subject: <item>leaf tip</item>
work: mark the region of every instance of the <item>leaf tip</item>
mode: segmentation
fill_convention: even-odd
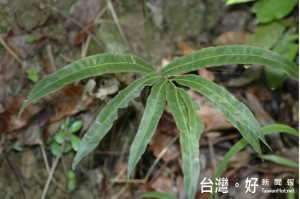
[[[268,148],[270,151],[273,151],[271,147],[266,140],[264,136],[261,137],[263,138],[259,138]]]
[[[78,163],[76,160],[75,158],[72,164],[72,170],[76,170],[75,169]]]
[[[20,110],[18,114],[18,118],[19,120],[21,115],[23,111],[23,110]]]
[[[18,118],[20,118],[22,113],[23,113],[24,109],[26,108],[29,103],[30,102],[27,102],[25,101],[20,109],[20,110],[18,114]]]
[[[126,179],[129,180],[130,178],[130,177],[132,170],[129,166],[127,170],[127,175]]]
[[[79,156],[79,152],[77,152],[73,161],[72,166],[72,170],[75,170],[76,168],[76,167],[81,159]]]

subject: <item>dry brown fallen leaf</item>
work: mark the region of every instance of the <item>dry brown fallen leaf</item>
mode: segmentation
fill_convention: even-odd
[[[15,92],[13,87],[10,85],[10,81],[11,83],[16,75],[20,76],[19,72],[20,73],[21,72],[20,68],[21,66],[20,65],[10,53],[6,52],[1,61],[0,62],[0,102],[4,102],[5,98],[8,96],[10,96]]]
[[[78,113],[78,112],[86,109],[86,107],[92,103],[93,99],[92,97],[87,97],[85,101],[81,101],[81,93],[83,92],[84,86],[80,85],[69,85],[61,89],[56,92],[45,97],[43,100],[44,103],[47,103],[48,106],[53,106],[55,114],[48,120],[48,123],[52,123],[56,121],[61,120],[63,117],[71,115]]]
[[[180,40],[177,41],[176,42],[177,46],[181,51],[183,55],[186,55],[191,53],[197,50],[186,43]]]
[[[102,1],[103,0],[88,0],[90,1],[82,0],[77,0],[72,6],[70,10],[70,16],[74,18],[77,22],[84,26],[90,25],[94,20],[98,14],[99,11],[101,7]],[[71,24],[68,24],[73,22],[68,22],[67,26]]]
[[[249,161],[250,161],[251,156],[249,152],[245,150],[239,152],[229,160],[231,161],[229,162],[227,167],[231,167],[237,169],[241,168],[242,167],[247,166]]]
[[[101,7],[102,1],[103,0],[88,0],[90,1],[82,0],[77,0],[72,6],[70,12],[70,16],[79,24],[86,28],[90,32],[94,31],[97,26],[98,25],[93,25],[93,23],[99,12]],[[72,44],[75,45],[81,44],[86,38],[88,34],[84,30],[80,30],[77,34],[75,38],[73,39]],[[67,27],[72,28],[78,28],[70,21],[67,22]]]
[[[241,44],[245,44],[247,41],[250,35],[251,34],[243,32],[229,31],[231,32],[227,32],[220,35],[216,38],[214,39],[213,44],[218,46],[221,45],[230,45]]]
[[[191,90],[188,90],[188,92],[193,100],[199,103],[200,107],[200,110],[197,111],[197,115],[198,113],[201,117],[205,127],[204,130],[204,132],[221,130],[228,129],[232,128],[233,127],[231,123],[226,120],[215,108],[213,108],[205,98],[205,97]]]
[[[39,39],[43,38],[45,36],[38,33],[32,33],[30,34],[22,29],[18,28],[19,27],[14,27],[14,28],[3,36],[3,38],[7,44],[19,57],[22,60],[26,59],[28,56],[32,56],[36,55],[36,50],[42,47],[45,44],[42,42],[35,42],[34,44],[29,42],[27,42],[28,36],[33,35],[33,34]]]
[[[18,71],[20,65],[19,64],[11,55],[7,52],[3,57],[1,61],[1,77],[6,81],[10,80],[17,72],[17,69]]]
[[[206,68],[202,68],[198,70],[198,75],[204,77],[209,80],[212,81],[216,80],[215,79],[215,75],[207,69]]]
[[[45,110],[48,112],[44,114],[42,120],[44,121],[42,125],[47,125],[45,137],[49,137],[53,135],[57,132],[60,125],[62,119],[68,116],[73,115],[79,112],[85,110],[93,102],[93,98],[88,95],[84,101],[81,100],[81,95],[84,89],[84,85],[69,85],[54,93],[47,96],[41,100],[43,104],[48,105],[46,106],[51,107],[51,111]]]
[[[18,112],[22,105],[25,100],[25,98],[13,97],[7,97],[5,101],[3,106],[5,111],[0,114],[0,131],[1,133],[5,133],[13,131],[21,128],[27,125],[30,118],[42,110],[42,106],[38,105],[30,104],[24,111],[20,118],[18,118]]]
[[[124,169],[126,170],[128,164],[126,163],[128,162],[118,162],[114,165],[114,169],[115,173],[120,174],[123,170],[124,171]],[[118,176],[119,179],[126,179],[126,173],[127,172],[123,172],[122,175]]]
[[[160,125],[158,125],[157,128],[156,132],[151,141],[149,145],[150,145],[150,149],[153,153],[153,154],[156,158],[168,144],[172,139],[173,137],[167,134],[162,132]],[[166,152],[163,156],[162,158],[164,162],[168,162],[176,158],[180,153],[179,148],[173,145],[169,147],[168,148]]]
[[[160,176],[156,178],[154,182],[152,182],[151,186],[155,191],[168,193],[172,195],[177,195],[177,193],[178,191],[176,186],[173,182],[170,177],[164,176]]]
[[[85,41],[86,37],[87,39],[88,33],[86,31],[82,30],[78,32],[77,33],[75,37],[72,42],[72,45],[78,45]],[[95,31],[98,26],[96,25],[90,25],[92,26],[88,26],[87,29],[90,33],[91,32]]]

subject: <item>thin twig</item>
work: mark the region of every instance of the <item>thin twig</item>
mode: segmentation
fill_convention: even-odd
[[[116,183],[112,180],[119,180],[120,176],[122,176],[126,171],[127,170],[127,166],[125,166],[118,174],[116,177],[110,180],[111,183],[108,187],[108,189],[114,185]]]
[[[125,167],[120,171],[116,177],[110,180],[110,184],[111,183],[108,187],[108,189],[114,185],[116,183],[142,183],[142,184],[146,183],[145,179],[120,179],[120,175],[121,176],[126,172],[127,168],[127,166]]]
[[[225,141],[239,138],[241,136],[238,134],[233,134],[231,135],[225,136],[217,138],[213,140],[213,145],[215,145],[219,143],[220,142],[221,142]]]
[[[170,160],[169,160],[165,162],[164,162],[162,166],[160,166],[159,170],[156,172],[154,176],[150,179],[148,183],[150,184],[154,184],[153,183],[159,176],[167,166],[170,162]],[[179,154],[176,156],[177,157]]]
[[[60,150],[60,152],[58,156],[57,156],[51,169],[48,177],[44,188],[43,191],[41,198],[41,199],[45,199],[50,183],[56,168],[60,158],[62,156],[65,144],[66,143],[62,143]]]
[[[81,24],[78,22],[73,18],[67,15],[63,12],[58,9],[57,8],[50,5],[45,5],[45,7],[49,8],[54,11],[57,12],[63,16],[68,19],[73,23],[79,27],[85,32],[90,35],[91,35],[92,39],[96,42],[99,47],[103,49],[104,48],[103,44],[99,41],[97,37],[96,37],[86,28]]]
[[[128,42],[126,38],[122,28],[118,20],[118,18],[114,9],[112,5],[111,0],[107,0],[106,2],[107,2],[108,7],[110,10],[115,23],[118,29],[123,40],[127,47],[130,47]]]
[[[50,169],[48,161],[46,154],[45,147],[44,149],[44,145],[41,141],[39,144],[39,145],[41,149],[42,155],[46,169],[49,174],[50,170]]]
[[[86,57],[89,45],[92,37],[89,35],[86,40],[87,41],[82,43],[82,47],[81,58],[82,58]]]
[[[163,156],[168,150],[169,147],[178,139],[179,135],[178,133],[164,148],[160,153],[148,171],[144,179],[128,179],[130,180],[124,179],[119,179],[119,177],[125,173],[127,169],[127,166],[122,169],[116,177],[110,180],[111,183],[109,187],[113,186],[114,183],[141,183],[143,184],[147,182],[153,170]]]
[[[28,199],[26,190],[25,189],[24,184],[19,174],[18,175],[17,169],[14,164],[13,165],[10,159],[7,155],[7,153],[4,153],[4,158],[8,164],[11,168],[16,177],[19,184],[21,188],[21,190],[25,199]]]
[[[143,179],[127,179],[129,180],[125,179],[111,179],[110,181],[114,183],[140,183],[144,184],[146,181]]]
[[[129,152],[130,151],[125,151],[121,150],[123,151],[96,151],[93,153],[97,154],[106,155],[115,156],[119,156],[123,154],[128,154]]]
[[[151,58],[151,45],[150,30],[149,18],[147,17],[148,15],[148,9],[146,5],[146,0],[144,0],[144,11],[145,25],[146,33],[147,49],[147,57],[150,62]]]
[[[22,66],[23,60],[21,60],[21,58],[17,55],[18,54],[14,52],[6,43],[3,39],[4,38],[0,37],[0,42],[5,49],[20,63]]]
[[[92,38],[91,35],[88,35],[88,36],[85,43],[81,44],[83,45],[83,50],[81,55],[81,59],[82,58],[86,57],[88,48],[90,44],[91,38]],[[107,8],[107,5],[104,6],[104,7],[98,14],[94,21],[94,24],[98,24],[97,23],[103,15],[105,12]]]
[[[160,160],[163,156],[168,150],[168,149],[178,138],[180,134],[177,134],[164,148],[157,157],[153,164],[151,166],[146,175],[144,179],[145,179],[146,183],[147,182],[151,174],[155,167],[159,162]]]
[[[47,55],[49,59],[52,71],[53,72],[57,71],[56,70],[56,68],[53,55],[52,50],[52,48],[50,44],[46,46],[46,49]]]
[[[46,169],[48,174],[50,173],[50,169],[46,153],[44,146],[44,145],[41,141],[39,144],[41,149],[42,155]],[[66,192],[66,191],[63,186],[64,185],[61,185],[53,176],[52,181],[58,188],[59,188],[63,191]]]
[[[207,136],[209,148],[211,159],[212,165],[213,175],[215,176],[217,170],[216,159],[215,153],[214,151],[213,140],[212,138],[208,133]],[[217,199],[218,199],[218,195],[216,192],[215,197]]]
[[[74,62],[75,60],[68,57],[61,53],[58,55],[66,61],[70,63]]]
[[[123,188],[119,190],[118,193],[114,194],[116,195],[111,196],[111,199],[115,199],[124,198],[124,195],[126,191],[128,188],[129,187],[125,185],[122,187]]]

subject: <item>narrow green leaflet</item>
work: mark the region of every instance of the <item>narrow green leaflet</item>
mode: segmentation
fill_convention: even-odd
[[[188,123],[190,132],[192,132],[192,136],[193,134],[195,140],[199,141],[200,137],[201,134],[204,128],[204,125],[200,117],[195,111],[200,109],[199,103],[192,101],[191,97],[189,95],[185,90],[181,88],[177,88],[178,92],[180,96],[183,100],[188,112]]]
[[[245,147],[249,144],[244,138],[239,141],[227,152],[223,158],[222,162],[221,162],[216,174],[215,178],[220,178],[221,174],[228,163],[229,163],[230,159]],[[299,137],[299,133],[295,129],[283,124],[271,124],[273,125],[264,126],[263,129],[262,127],[263,135],[268,135],[274,133],[278,133],[278,132],[290,134],[294,136]],[[214,192],[210,195],[210,199],[212,199],[214,196]],[[214,191],[215,189],[215,184],[214,182],[213,189]]]
[[[149,143],[159,121],[163,111],[165,105],[167,80],[160,80],[159,82],[155,83],[153,87],[150,95],[148,98],[146,106],[138,131],[132,144],[130,149],[130,153],[128,163],[128,167],[127,178],[129,178],[133,168],[134,168],[141,156],[144,152],[148,143]]]
[[[245,105],[237,100],[228,92],[214,83],[200,76],[194,75],[181,75],[183,76],[178,76],[172,79],[182,85],[187,86],[197,91],[204,95],[209,102],[228,120],[235,126],[246,140],[251,144],[255,151],[262,155],[260,146],[259,139],[267,146],[270,148],[263,135],[260,126],[251,112]]]
[[[235,4],[244,3],[252,1],[255,1],[253,0],[227,0],[226,3],[226,5],[231,5]]]
[[[162,74],[167,76],[198,69],[206,67],[215,66],[225,65],[230,64],[257,64],[269,66],[279,69],[286,73],[293,78],[298,80],[299,73],[298,72],[298,66],[294,63],[284,58],[280,55],[269,50],[257,47],[252,46],[240,45],[232,45],[228,46],[224,45],[224,46],[206,48],[176,59],[163,68]]]
[[[48,94],[57,90],[70,83],[87,77],[99,75],[106,73],[125,72],[131,72],[150,73],[155,72],[152,66],[148,63],[142,59],[136,56],[132,55],[110,54],[101,54],[92,56],[76,61],[49,75],[42,79],[32,90],[29,94],[28,99],[24,103],[20,110],[19,117],[27,105],[35,101]]]
[[[179,199],[176,197],[163,192],[148,192],[146,193],[145,193],[139,196],[138,199],[149,198],[164,199]]]
[[[272,21],[272,20],[281,19],[288,15],[289,13],[293,11],[298,2],[298,0],[262,0],[257,2],[257,3],[260,2],[258,7],[257,9],[256,18],[258,23],[266,23]]]
[[[126,88],[118,93],[118,95],[110,101],[97,117],[95,122],[92,125],[81,141],[79,149],[74,159],[72,167],[75,168],[79,161],[96,147],[100,141],[106,134],[111,128],[113,124],[113,122],[117,117],[117,112],[119,108],[123,108],[127,106],[130,100],[138,96],[143,88],[146,86],[151,85],[158,80],[161,76],[157,74],[153,73],[140,78],[139,78]]]
[[[200,118],[197,114],[194,108],[193,103],[189,95],[183,89],[179,88],[178,91],[187,108],[188,116],[189,132],[185,133],[180,132],[180,142],[182,154],[183,162],[182,168],[183,166],[184,182],[185,188],[189,199],[193,199],[195,196],[197,190],[200,173],[199,152],[199,142],[200,136],[204,128],[204,126]]]
[[[188,114],[186,106],[184,103],[184,102],[178,92],[176,87],[173,83],[169,82],[168,81],[167,90],[167,102],[173,116],[175,120],[176,125],[180,132],[185,132],[185,133],[189,132],[188,121]]]
[[[272,162],[286,166],[297,168],[300,166],[295,162],[291,160],[277,155],[269,154],[268,155],[264,155],[262,156],[264,160],[268,160]]]
[[[173,116],[177,127],[180,131],[180,141],[183,163],[182,168],[184,176],[184,183],[187,195],[189,199],[193,199],[195,195],[197,189],[199,176],[200,172],[199,158],[199,145],[196,141],[196,134],[195,136],[196,131],[191,131],[191,128],[195,129],[196,119],[188,108],[179,92],[177,87],[171,82],[168,82],[167,89],[167,102]],[[193,110],[193,104],[192,107]]]
[[[200,118],[195,111],[193,102],[188,94],[182,89],[175,86],[172,82],[168,82],[167,91],[167,102],[174,118],[178,129],[180,130],[180,142],[183,161],[183,165],[182,165],[184,177],[184,183],[187,194],[189,199],[194,199],[197,189],[200,172],[199,155],[199,141],[201,133],[204,127]]]

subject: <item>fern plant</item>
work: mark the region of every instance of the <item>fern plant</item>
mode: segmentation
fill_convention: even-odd
[[[74,159],[72,167],[75,168],[79,161],[96,147],[102,139],[111,128],[114,120],[118,117],[117,113],[119,108],[125,108],[128,104],[130,100],[140,95],[141,90],[147,86],[152,86],[151,92],[147,100],[146,106],[138,131],[130,149],[127,177],[129,178],[132,171],[149,143],[159,121],[163,111],[166,101],[175,120],[177,127],[180,131],[180,140],[183,162],[182,166],[186,191],[189,199],[194,198],[197,189],[200,171],[199,158],[199,139],[204,127],[200,117],[196,114],[196,110],[200,108],[198,104],[193,101],[185,90],[175,85],[179,84],[190,88],[204,95],[209,102],[226,118],[238,129],[241,134],[260,156],[262,156],[259,140],[270,148],[264,137],[262,130],[260,126],[251,112],[244,104],[237,100],[228,92],[214,83],[200,76],[188,74],[186,75],[178,75],[179,73],[191,71],[206,67],[230,64],[259,64],[273,67],[281,70],[293,78],[298,80],[298,66],[294,63],[277,54],[265,49],[248,46],[228,46],[212,47],[200,50],[185,56],[176,59],[163,68],[162,73],[157,73],[152,66],[144,60],[134,55],[106,54],[95,55],[74,62],[55,72],[42,79],[32,90],[20,110],[19,116],[28,104],[34,102],[44,96],[61,88],[65,85],[84,78],[106,73],[125,72],[137,72],[145,74],[121,91],[112,99],[100,113],[83,138],[78,151]]]

